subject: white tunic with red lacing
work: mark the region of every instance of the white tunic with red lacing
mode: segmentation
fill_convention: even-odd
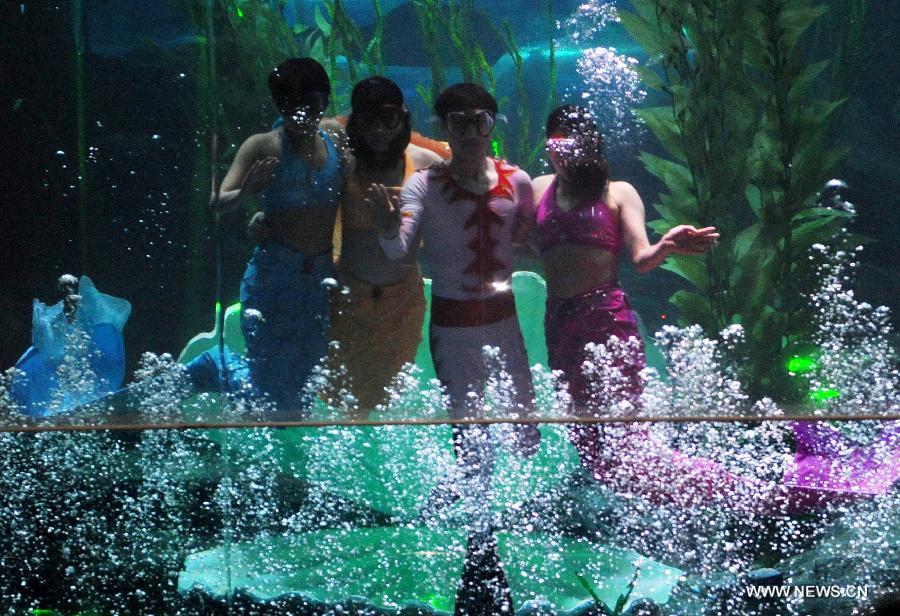
[[[399,259],[423,239],[432,277],[431,348],[436,372],[451,398],[452,413],[456,417],[475,414],[474,408],[467,408],[468,391],[482,392],[486,373],[482,347],[498,347],[518,392],[516,408],[504,410],[509,413],[525,414],[531,400],[530,372],[516,313],[511,287],[514,242],[525,237],[534,214],[533,195],[530,178],[527,173],[501,160],[493,159],[498,179],[496,186],[481,196],[459,186],[444,163],[416,172],[404,185],[400,198],[401,223],[398,235],[390,239],[380,238],[380,243],[387,257]]]

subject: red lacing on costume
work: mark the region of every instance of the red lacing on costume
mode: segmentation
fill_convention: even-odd
[[[448,168],[444,166],[441,175],[445,190],[452,190],[449,202],[464,200],[474,202],[476,208],[464,225],[464,229],[477,228],[476,236],[467,245],[475,253],[475,259],[465,268],[464,273],[478,276],[478,283],[474,285],[464,285],[463,290],[467,292],[479,292],[495,282],[494,274],[509,268],[509,264],[498,259],[492,254],[499,242],[492,237],[490,231],[492,225],[502,225],[502,218],[489,208],[490,199],[514,199],[513,189],[510,178],[518,169],[501,160],[493,159],[498,178],[498,184],[485,194],[476,194],[458,185]]]

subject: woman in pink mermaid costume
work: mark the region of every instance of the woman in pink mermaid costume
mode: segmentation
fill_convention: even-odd
[[[653,245],[647,237],[643,202],[631,183],[610,180],[601,137],[588,110],[575,106],[563,106],[550,113],[546,128],[548,153],[556,174],[535,178],[537,237],[548,284],[545,328],[550,367],[563,373],[577,413],[590,416],[601,410],[592,398],[591,384],[582,367],[590,359],[587,344],[607,344],[614,337],[627,342],[631,352],[613,361],[611,368],[621,374],[619,399],[637,409],[642,389],[641,371],[645,366],[642,342],[628,300],[617,281],[619,255],[624,249],[638,273],[646,273],[657,267],[671,254],[701,255],[713,247],[719,236],[714,227],[675,226]],[[744,513],[774,516],[804,513],[830,502],[863,493],[879,493],[868,485],[856,490],[845,481],[828,480],[837,476],[831,443],[841,440],[832,427],[805,422],[794,426],[798,442],[795,463],[780,485],[732,474],[715,461],[687,456],[654,437],[643,424],[570,426],[570,437],[584,465],[596,480],[620,492],[638,495],[654,503],[680,506],[719,505]],[[848,457],[858,477],[869,475],[878,467],[881,488],[897,480],[900,459],[894,451],[891,460],[873,461],[870,449],[859,447]],[[888,429],[880,440],[891,439],[894,431]]]

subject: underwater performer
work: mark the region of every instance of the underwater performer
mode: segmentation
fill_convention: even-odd
[[[585,346],[608,343],[613,336],[630,343],[637,351],[614,362],[612,368],[624,377],[618,401],[637,407],[642,390],[643,346],[627,297],[617,284],[618,257],[623,248],[640,274],[654,269],[670,254],[700,255],[712,248],[720,236],[713,227],[676,226],[651,246],[645,231],[643,202],[628,182],[610,181],[607,161],[603,154],[603,140],[588,109],[565,105],[551,112],[546,127],[548,153],[556,173],[536,178],[536,233],[548,284],[545,328],[550,368],[564,372],[577,413],[593,414],[591,385],[582,364],[590,359]],[[830,503],[886,493],[900,478],[900,429],[893,422],[868,446],[841,437],[836,429],[819,422],[797,422],[792,425],[798,449],[780,484],[768,483],[731,473],[714,460],[692,457],[671,448],[648,431],[645,424],[571,426],[568,433],[584,465],[594,478],[617,491],[640,495],[655,503],[688,507],[716,503],[744,513],[778,516],[808,513]]]
[[[310,58],[291,58],[283,62],[269,74],[268,83],[273,100],[282,115],[271,131],[250,136],[241,146],[221,186],[221,193],[213,205],[220,213],[257,196],[271,228],[271,241],[256,247],[241,282],[241,326],[246,340],[251,384],[276,405],[276,415],[295,414],[311,403],[303,389],[313,368],[326,356],[330,289],[333,285],[332,234],[347,167],[352,164],[347,154],[342,127],[334,121],[319,123],[329,102],[330,81],[322,65]],[[207,353],[187,367],[195,384],[210,382],[211,356]]]
[[[356,84],[351,95],[351,111],[346,127],[349,147],[355,159],[354,171],[346,177],[334,240],[339,285],[349,292],[333,294],[331,306],[331,345],[327,365],[332,368],[325,396],[334,400],[344,388],[357,399],[360,418],[364,418],[373,407],[384,400],[386,387],[406,363],[414,362],[420,341],[425,308],[423,280],[417,260],[418,245],[414,245],[400,260],[387,259],[378,243],[378,234],[365,201],[374,184],[389,186],[390,194],[399,194],[401,184],[415,172],[442,160],[437,153],[411,143],[411,120],[401,89],[392,81],[382,77],[371,77]],[[271,235],[265,214],[257,214],[251,222],[250,235],[264,242]]]
[[[642,388],[639,372],[646,366],[636,320],[625,294],[617,283],[619,254],[626,248],[636,271],[646,273],[658,266],[671,254],[702,255],[714,245],[719,236],[714,227],[697,228],[680,224],[669,231],[654,245],[649,244],[644,222],[644,206],[634,187],[625,181],[609,181],[608,164],[603,153],[603,140],[589,111],[581,107],[567,105],[556,108],[548,118],[546,127],[548,155],[556,173],[535,178],[537,242],[545,269],[548,293],[545,317],[545,328],[550,366],[565,373],[570,393],[577,404],[585,404],[590,398],[589,381],[580,368],[586,359],[585,344],[606,343],[612,335],[624,340],[635,339],[641,347],[632,361],[617,366],[626,376],[629,401],[636,402]]]
[[[502,160],[485,156],[497,115],[497,101],[478,84],[464,83],[449,87],[436,100],[434,110],[449,138],[452,158],[415,173],[404,185],[399,199],[379,184],[369,200],[381,247],[388,259],[401,260],[424,239],[433,280],[429,339],[436,372],[449,397],[451,418],[477,417],[481,414],[468,392],[482,392],[487,378],[482,352],[484,346],[499,347],[515,385],[517,399],[508,414],[526,416],[530,411],[533,399],[530,371],[511,289],[513,245],[527,234],[529,220],[533,215],[533,200],[530,178],[524,171]],[[535,426],[529,425],[516,428],[518,445],[523,453],[534,453],[540,438]],[[479,432],[476,426],[454,428],[457,455],[465,453],[466,432]]]
[[[550,367],[564,373],[577,413],[590,415],[597,411],[592,407],[590,379],[583,373],[583,364],[590,359],[585,345],[608,343],[614,336],[633,345],[637,352],[615,361],[611,367],[624,377],[618,401],[637,407],[642,390],[641,370],[645,367],[642,344],[635,317],[617,280],[619,254],[625,250],[636,270],[643,274],[659,266],[669,254],[701,255],[713,247],[719,236],[714,227],[675,226],[651,246],[646,234],[643,203],[631,183],[610,180],[607,162],[603,154],[603,140],[589,111],[578,106],[563,106],[550,113],[546,127],[548,153],[556,174],[537,177],[533,183],[539,204],[536,213],[536,235],[546,272],[548,291],[545,327]],[[797,486],[770,484],[732,474],[712,460],[690,457],[658,441],[643,424],[623,425],[574,425],[569,428],[570,438],[579,453],[582,463],[595,479],[620,492],[640,495],[654,503],[689,507],[704,504],[719,504],[751,514],[786,515],[805,512],[823,505],[822,493]]]
[[[533,212],[533,195],[529,176],[522,170],[502,160],[485,156],[499,111],[496,100],[478,84],[464,83],[451,86],[436,99],[434,109],[448,137],[452,155],[450,160],[416,172],[404,185],[398,199],[379,184],[369,200],[380,244],[387,258],[402,259],[423,240],[432,276],[432,295],[429,338],[435,371],[450,400],[450,417],[456,419],[481,416],[480,401],[489,377],[483,348],[498,347],[515,390],[515,398],[504,412],[510,416],[528,416],[533,406],[531,375],[511,287],[514,245],[525,238]],[[425,520],[462,496],[472,508],[468,515],[468,553],[473,564],[465,568],[457,592],[457,607],[488,602],[479,613],[512,612],[508,587],[495,553],[489,507],[495,450],[490,432],[481,425],[454,424],[453,443],[458,466],[434,489],[418,516]],[[522,456],[536,453],[541,436],[535,424],[513,426],[512,445]]]

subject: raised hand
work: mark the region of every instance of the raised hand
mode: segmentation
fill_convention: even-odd
[[[275,172],[280,162],[277,157],[266,157],[255,162],[247,172],[241,184],[240,191],[242,196],[254,196],[270,185],[274,180],[275,176]]]
[[[249,222],[248,226],[247,233],[251,240],[258,244],[263,244],[270,240],[272,236],[272,231],[263,212],[256,212]]]
[[[669,253],[691,255],[701,255],[712,249],[716,244],[720,236],[715,227],[706,227],[699,229],[690,225],[679,225],[669,230],[662,238],[660,242],[666,248]]]
[[[399,203],[399,192],[395,189],[388,188],[382,184],[372,183],[366,193],[365,202],[370,211],[374,225],[383,236],[390,237],[396,236],[399,230],[401,218]]]

